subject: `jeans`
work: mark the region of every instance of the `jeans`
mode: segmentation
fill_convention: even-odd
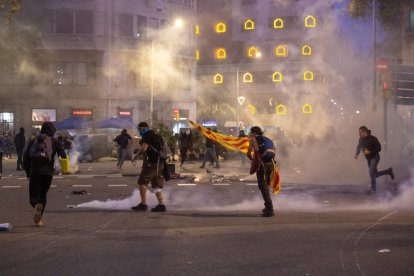
[[[23,150],[19,150],[15,153],[17,153],[17,168],[18,170],[22,169],[23,163]]]
[[[270,196],[269,187],[271,175],[273,171],[274,168],[273,163],[264,163],[264,166],[261,165],[259,170],[256,174],[257,176],[258,186],[260,191],[261,191],[264,202],[265,208],[269,211],[273,211],[273,206],[272,201]]]
[[[377,155],[376,155],[369,159],[367,159],[369,169],[369,173],[371,180],[371,189],[372,191],[376,191],[376,178],[377,178],[384,175],[390,174],[391,170],[391,168],[387,169],[388,170],[379,171],[377,170],[377,166],[380,160],[380,157],[378,153]]]
[[[183,165],[185,161],[186,160],[188,148],[186,147],[182,147],[181,149],[180,147],[181,162]]]
[[[117,154],[118,156],[118,161],[117,166],[120,170],[121,169],[124,162],[126,158],[127,150],[127,148],[118,148]]]
[[[30,203],[33,208],[34,208],[37,203],[42,203],[43,206],[42,215],[45,208],[47,201],[47,194],[50,188],[52,182],[53,176],[43,175],[35,175],[30,177],[29,186],[29,193]]]
[[[216,152],[214,148],[206,148],[204,155],[204,159],[202,165],[202,167],[205,167],[205,163],[209,160],[213,159],[213,163],[214,162],[216,163],[216,167],[219,167],[219,162],[217,157]]]

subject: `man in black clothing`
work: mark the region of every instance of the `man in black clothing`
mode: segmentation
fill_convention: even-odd
[[[151,209],[152,212],[166,212],[166,207],[163,201],[162,189],[164,182],[163,174],[162,174],[165,164],[165,160],[161,158],[159,154],[163,145],[163,139],[151,129],[145,121],[138,124],[138,130],[142,138],[139,144],[142,146],[141,151],[144,155],[143,167],[140,175],[138,179],[138,182],[141,199],[141,203],[134,207],[131,208],[136,211],[147,211],[148,207],[147,206],[146,193],[149,182],[151,182],[151,187],[153,188],[159,203],[156,207]]]
[[[219,163],[215,148],[214,141],[206,137],[205,146],[204,159],[201,167],[199,168],[205,168],[205,164],[207,161],[212,159],[216,164],[215,168],[220,168]],[[210,128],[209,130],[211,130]]]
[[[117,136],[113,141],[117,143],[118,145],[117,155],[118,159],[117,166],[119,170],[121,170],[127,154],[127,150],[129,142],[129,140],[132,140],[132,137],[128,134],[126,129],[123,129],[120,135]]]
[[[52,122],[44,122],[41,128],[40,135],[35,139],[30,141],[23,155],[23,167],[29,180],[29,187],[30,203],[34,210],[34,221],[37,226],[43,226],[42,216],[47,202],[47,194],[53,179],[54,171],[54,157],[57,153],[62,158],[66,158],[65,152],[60,142],[54,137],[56,129]],[[44,162],[37,161],[32,158],[33,151],[32,148],[40,137],[45,137],[44,140],[49,140],[51,148],[50,151],[51,152],[50,161]],[[49,142],[45,142],[45,145],[48,146]]]
[[[23,155],[25,144],[25,137],[24,135],[25,131],[23,127],[21,127],[19,133],[15,136],[14,141],[15,146],[17,155],[17,166],[16,170],[18,171],[22,170],[22,163]]]
[[[180,141],[180,159],[181,157],[180,163],[180,167],[182,167],[187,157],[187,153],[190,148],[191,144],[191,136],[189,135],[185,132],[181,132],[180,135],[179,139]]]
[[[360,135],[359,141],[356,152],[355,159],[357,159],[361,151],[362,150],[367,160],[369,169],[369,173],[371,180],[371,188],[365,193],[372,194],[376,194],[376,178],[385,175],[389,175],[393,179],[395,178],[394,173],[392,167],[386,170],[380,171],[377,170],[377,166],[380,160],[379,152],[381,151],[381,145],[378,140],[375,136],[371,135],[371,131],[365,126],[361,126],[359,129],[359,137]]]

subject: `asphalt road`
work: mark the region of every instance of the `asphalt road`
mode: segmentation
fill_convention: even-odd
[[[170,182],[165,190],[168,212],[162,214],[133,212],[128,209],[139,201],[134,177],[82,175],[55,179],[49,195],[49,201],[44,215],[45,227],[38,228],[33,225],[31,208],[28,203],[27,180],[20,176],[14,176],[0,181],[0,222],[11,222],[14,226],[13,231],[0,233],[0,275],[414,275],[414,209],[383,203],[386,194],[368,197],[360,193],[362,188],[355,186],[337,187],[309,185],[285,185],[280,195],[275,198],[276,215],[271,219],[258,216],[263,205],[254,183],[243,182],[199,183],[195,185],[182,180]],[[88,192],[83,195],[72,195],[71,191],[84,189]],[[90,207],[67,208],[67,205],[83,204]],[[154,195],[149,194],[150,205],[155,205]],[[390,252],[379,253],[385,248]]]

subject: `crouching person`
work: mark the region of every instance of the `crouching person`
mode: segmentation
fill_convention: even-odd
[[[147,211],[148,209],[146,197],[147,186],[151,181],[151,187],[153,188],[159,203],[156,207],[151,209],[152,212],[166,212],[166,207],[163,201],[162,189],[164,184],[163,172],[165,165],[165,156],[163,156],[164,143],[162,137],[149,128],[148,124],[145,122],[140,122],[137,128],[142,138],[140,142],[141,148],[141,152],[144,156],[144,159],[141,173],[138,179],[139,191],[140,191],[141,203],[131,209],[135,211]]]
[[[66,158],[66,154],[61,143],[54,137],[56,129],[52,122],[44,122],[41,128],[40,134],[35,139],[30,141],[23,155],[23,164],[27,177],[29,180],[29,193],[30,203],[34,210],[34,221],[37,226],[43,226],[43,222],[42,218],[47,202],[47,194],[51,185],[54,173],[54,158],[57,153],[62,158]]]

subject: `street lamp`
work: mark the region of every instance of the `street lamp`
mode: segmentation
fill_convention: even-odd
[[[236,114],[237,112],[237,133],[239,133],[240,129],[240,107],[243,103],[246,97],[240,96],[240,90],[239,73],[240,67],[246,59],[244,56],[243,58],[238,64],[236,72],[236,95],[237,99],[240,104],[241,105],[237,105]],[[255,55],[255,58],[259,58],[262,56],[261,52],[257,51]]]
[[[154,101],[154,42],[154,38],[152,38],[151,41],[151,72],[150,91],[150,114],[149,123],[150,127],[153,127],[153,121]],[[181,29],[184,25],[184,21],[180,18],[178,18],[174,20],[174,28]]]

